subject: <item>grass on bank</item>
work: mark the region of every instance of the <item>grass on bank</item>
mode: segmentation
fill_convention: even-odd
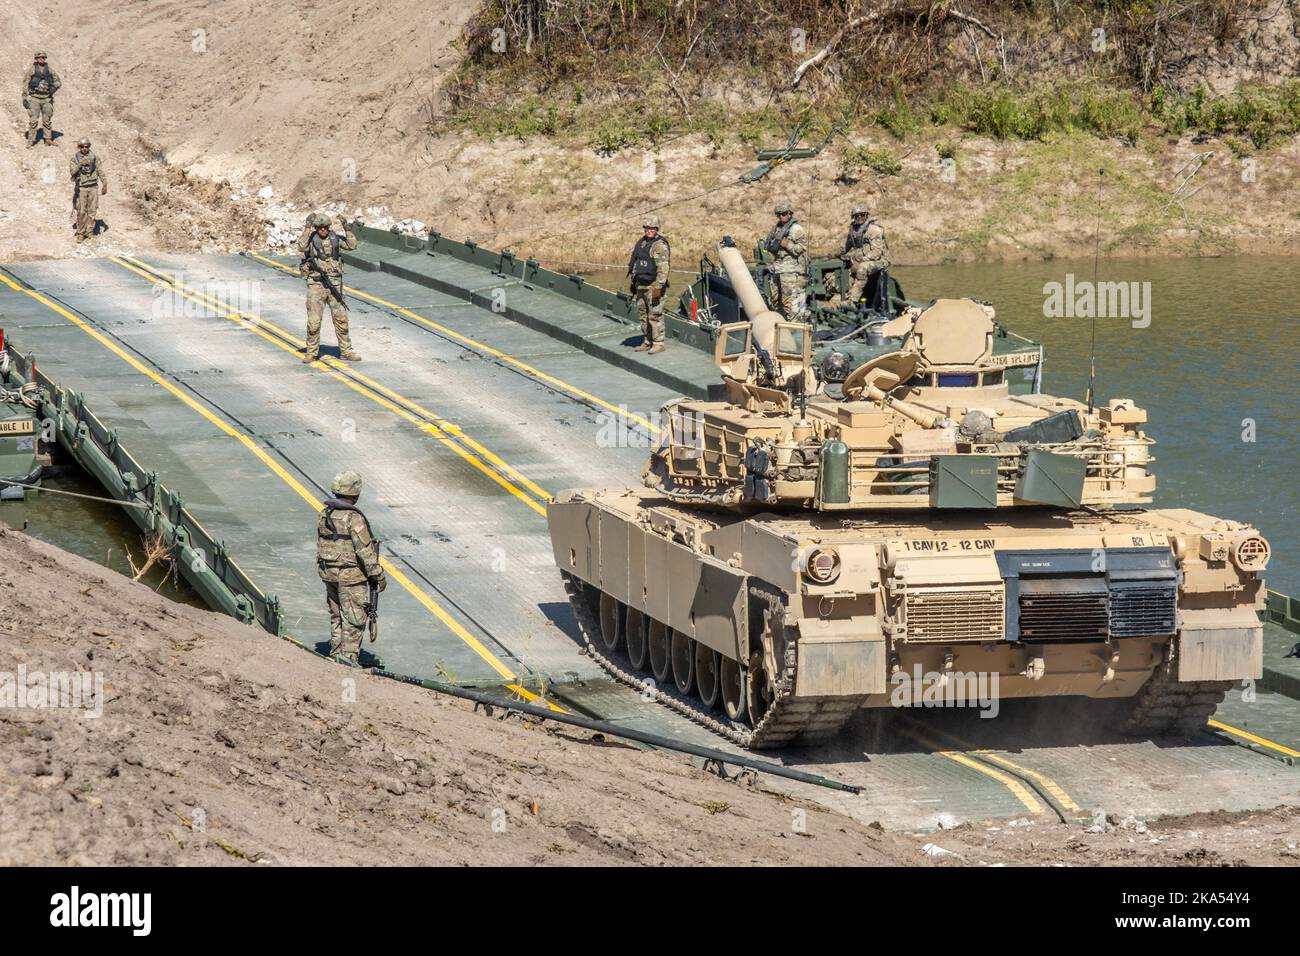
[[[634,103],[617,100],[589,101],[576,91],[565,101],[542,95],[480,99],[464,106],[448,122],[487,139],[548,137],[568,145],[583,144],[604,156],[635,147],[657,148],[680,136],[702,132],[717,146],[738,142],[762,149],[783,145],[793,128],[804,127],[803,145],[817,144],[835,127],[843,130],[882,129],[901,141],[930,128],[949,127],[1001,140],[1040,141],[1050,134],[1086,133],[1101,138],[1120,138],[1132,144],[1144,135],[1177,137],[1188,133],[1218,137],[1237,155],[1264,148],[1300,131],[1300,79],[1273,86],[1250,85],[1219,96],[1200,86],[1187,94],[1159,86],[1148,96],[1090,81],[1064,81],[1022,90],[998,85],[954,86],[920,103],[898,94],[876,108],[813,103],[769,109],[732,110],[712,100],[693,104],[688,118],[668,90],[650,85]],[[882,155],[853,157],[853,163],[884,173],[889,161]]]

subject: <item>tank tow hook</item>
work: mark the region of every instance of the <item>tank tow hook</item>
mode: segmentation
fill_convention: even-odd
[[[1118,647],[1108,642],[1108,649],[1109,653],[1098,653],[1097,655],[1104,666],[1102,677],[1102,682],[1110,682],[1114,680],[1116,669],[1118,665],[1120,656]]]
[[[950,679],[954,669],[954,655],[952,651],[949,651],[944,654],[943,666],[938,685],[939,689],[944,689],[949,685]]]
[[[1045,675],[1045,658],[1040,654],[1036,654],[1028,658],[1026,666],[1021,675],[1032,681],[1040,680]]]

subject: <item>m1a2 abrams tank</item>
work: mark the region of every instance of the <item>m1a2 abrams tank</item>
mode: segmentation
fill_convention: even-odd
[[[1155,735],[1199,730],[1233,682],[1262,674],[1262,579],[1270,548],[1253,528],[1183,509],[1145,509],[1155,490],[1145,412],[1123,398],[1096,408],[1066,398],[1010,392],[992,346],[994,328],[987,312],[972,300],[942,300],[897,320],[901,347],[866,362],[828,389],[812,366],[809,328],[768,311],[738,251],[725,243],[718,252],[750,319],[721,328],[714,357],[723,377],[718,401],[674,401],[663,408],[659,441],[643,474],[644,487],[562,492],[547,509],[554,554],[593,654],[619,678],[653,688],[658,699],[747,747],[773,747],[830,739],[861,707],[887,707],[895,689],[923,674],[940,683],[995,675],[998,698],[1074,695],[1117,702],[1097,705],[1131,732]]]

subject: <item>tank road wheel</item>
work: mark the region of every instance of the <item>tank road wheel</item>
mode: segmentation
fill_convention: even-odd
[[[716,709],[721,701],[720,654],[697,640],[695,650],[694,668],[695,672],[695,687],[699,698],[709,709]]]
[[[683,694],[689,694],[693,688],[694,680],[694,674],[695,642],[682,632],[674,630],[672,634],[671,645],[672,673],[678,690]]]
[[[606,649],[612,651],[618,650],[623,638],[623,632],[624,606],[610,594],[601,592],[599,600],[599,614],[601,637]]]
[[[762,720],[771,705],[773,697],[773,689],[765,668],[761,651],[755,651],[751,656],[746,675],[745,690],[745,699],[751,725],[757,727]]]
[[[625,635],[628,654],[632,667],[638,671],[644,672],[648,666],[649,654],[649,631],[650,621],[643,613],[629,606],[626,610],[625,625]]]
[[[657,620],[651,619],[648,630],[649,660],[652,675],[659,684],[667,684],[672,678],[671,629]]]
[[[746,715],[747,673],[740,663],[725,656],[721,656],[719,675],[720,692],[724,711],[729,719],[736,721],[743,721]]]

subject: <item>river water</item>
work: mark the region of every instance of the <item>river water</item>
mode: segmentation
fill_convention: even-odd
[[[1300,259],[1261,257],[1101,262],[1100,282],[1138,282],[1143,315],[1130,299],[1131,316],[1095,320],[1097,398],[1130,397],[1149,412],[1148,434],[1156,439],[1157,506],[1190,508],[1254,524],[1271,542],[1274,554],[1267,576],[1271,588],[1300,595],[1300,525],[1296,490],[1300,475],[1300,396],[1295,383],[1300,370]],[[1092,281],[1093,263],[1089,260],[898,268],[895,273],[910,299],[969,294],[992,302],[1009,328],[1042,342],[1046,353],[1044,392],[1081,398],[1085,396],[1094,323],[1089,318],[1045,316],[1045,284]],[[0,519],[51,543],[128,574],[125,546],[138,556],[142,542],[135,526],[117,507],[42,493],[22,503],[0,503]],[[190,589],[155,572],[146,580],[176,599],[198,603]],[[50,486],[90,494],[101,492],[88,475],[53,480]],[[595,274],[593,283],[619,288],[621,275]]]

